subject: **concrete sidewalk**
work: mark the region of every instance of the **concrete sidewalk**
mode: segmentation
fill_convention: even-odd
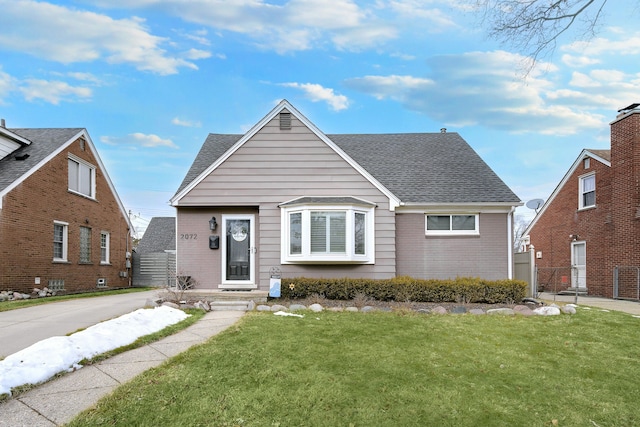
[[[117,387],[143,372],[186,350],[195,345],[203,342],[234,324],[238,319],[244,315],[244,311],[211,311],[193,325],[184,330],[153,343],[121,354],[53,380],[0,404],[0,427],[48,427],[61,425],[70,421],[79,413],[97,403],[98,400],[110,393]]]
[[[605,298],[588,296],[578,296],[577,301],[577,305],[594,307],[602,309],[619,311],[634,315],[640,315],[640,302],[625,300],[617,300]],[[555,302],[564,304],[575,303],[576,299],[575,295],[558,295],[544,292],[537,298],[544,301],[548,304]]]

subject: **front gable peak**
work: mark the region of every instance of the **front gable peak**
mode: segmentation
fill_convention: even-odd
[[[197,175],[189,182],[184,182],[176,194],[169,202],[174,206],[180,206],[180,200],[200,183],[271,122],[277,120],[280,131],[286,132],[292,129],[293,118],[301,123],[321,141],[325,144],[368,181],[389,198],[390,206],[392,210],[400,204],[400,200],[389,190],[329,138],[321,130],[294,107],[284,98],[265,116],[243,135],[228,149]],[[194,162],[192,168],[203,161],[199,158],[205,154],[201,150]]]

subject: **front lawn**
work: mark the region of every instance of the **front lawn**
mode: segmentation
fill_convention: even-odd
[[[640,412],[637,404],[640,388],[640,319],[621,313],[579,309],[578,314],[547,317],[448,315],[424,315],[409,313],[306,313],[304,318],[275,316],[271,313],[249,313],[235,326],[206,342],[127,383],[69,425],[74,426],[491,426],[640,426]]]

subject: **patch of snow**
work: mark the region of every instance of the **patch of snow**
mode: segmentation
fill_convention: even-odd
[[[59,373],[81,368],[80,362],[85,359],[90,359],[102,353],[133,343],[140,337],[154,333],[187,318],[189,315],[180,310],[164,306],[151,309],[140,309],[111,320],[105,321],[68,336],[56,336],[38,342],[27,348],[10,355],[0,362],[0,394],[11,394],[11,389],[28,384],[37,384],[45,381]]]
[[[533,310],[535,314],[548,316],[551,315],[560,315],[561,313],[559,307],[545,306],[544,307],[540,307]]]
[[[305,316],[303,315],[292,313],[282,311],[278,311],[274,313],[274,315],[281,316],[297,317],[302,318]]]

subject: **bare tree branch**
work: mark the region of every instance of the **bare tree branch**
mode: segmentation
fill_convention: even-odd
[[[554,52],[559,38],[570,29],[583,29],[582,33],[576,39],[589,40],[595,35],[597,25],[602,18],[604,8],[608,0],[473,0],[476,9],[480,11],[483,23],[488,27],[490,36],[516,48],[532,59],[528,72],[538,59]]]

